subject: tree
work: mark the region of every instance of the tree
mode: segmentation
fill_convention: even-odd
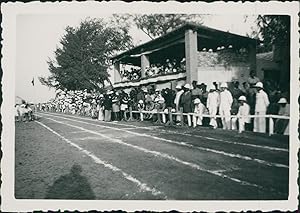
[[[44,85],[58,89],[79,90],[86,89],[90,90],[103,88],[105,81],[109,81],[108,67],[111,66],[110,57],[120,51],[128,49],[132,47],[132,39],[128,32],[128,28],[119,26],[112,22],[106,22],[102,19],[90,19],[88,18],[80,23],[80,27],[66,27],[66,34],[61,38],[60,43],[61,47],[57,47],[55,53],[55,59],[47,59],[48,67],[51,74],[49,77],[39,77],[40,82]]]
[[[189,23],[202,24],[202,20],[201,15],[193,14],[146,14],[142,15],[138,14],[134,15],[126,14],[128,15],[118,15],[114,17],[120,22],[125,23],[134,23],[138,29],[139,29],[147,35],[152,39],[153,39],[160,36],[165,34],[178,27],[186,23]]]

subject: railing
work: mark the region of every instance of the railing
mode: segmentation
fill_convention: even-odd
[[[129,111],[129,116],[130,116],[128,120],[130,121],[134,120],[133,115],[134,114],[139,114],[139,118],[142,122],[144,119],[144,115],[147,114],[153,114],[160,115],[162,116],[157,116],[157,120],[156,123],[170,125],[170,126],[174,125],[173,118],[173,116],[180,116],[180,121],[182,126],[186,125],[184,122],[184,116],[188,117],[187,118],[187,126],[192,126],[192,121],[194,116],[198,117],[200,116],[203,118],[226,118],[226,116],[216,115],[212,115],[204,114],[200,115],[195,113],[183,113],[181,107],[180,112],[172,112],[170,108],[169,107],[168,112],[160,111],[144,111],[146,110],[133,111],[130,106]],[[273,119],[282,119],[289,120],[290,118],[289,116],[285,116],[275,115],[265,114],[267,115],[256,115],[242,116],[232,115],[231,114],[230,119],[235,118],[235,119],[248,118],[269,118],[269,136],[273,135],[274,133],[274,123]],[[166,116],[168,116],[168,121],[166,121]]]

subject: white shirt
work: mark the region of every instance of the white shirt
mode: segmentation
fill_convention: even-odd
[[[207,104],[207,108],[210,110],[208,111],[212,111],[212,109],[217,108],[219,105],[219,93],[215,91],[214,92],[210,92],[208,93]]]
[[[179,103],[181,95],[184,93],[184,90],[181,90],[177,92],[174,100],[174,105],[175,103],[177,109],[179,106]],[[178,111],[179,109],[176,110]]]
[[[229,90],[225,89],[227,90],[222,91],[220,94],[220,109],[230,110],[232,105],[233,99],[232,95]]]
[[[197,104],[196,104],[194,109],[194,113],[201,115],[203,114],[205,110],[205,106],[201,103]]]
[[[267,108],[270,102],[269,101],[268,95],[262,90],[260,90],[260,91],[256,93],[256,97],[255,112],[266,112],[267,110]]]
[[[240,117],[245,116],[249,116],[250,112],[250,106],[246,103],[244,103],[244,104],[240,106],[238,111],[237,116],[242,116]],[[244,122],[249,123],[250,123],[250,119],[249,117],[247,118],[241,118]]]

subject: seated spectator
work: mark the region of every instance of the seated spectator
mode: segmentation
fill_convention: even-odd
[[[193,127],[197,127],[195,126],[200,125],[201,127],[202,123],[203,117],[202,117],[205,112],[205,108],[206,109],[204,105],[202,104],[200,99],[198,98],[197,97],[194,101],[194,113],[197,115],[193,115]]]
[[[288,135],[289,133],[289,120],[287,119],[277,119],[275,125],[275,133],[279,134],[283,134]],[[286,98],[282,98],[278,101],[279,107],[278,115],[285,116],[290,116],[290,105],[288,103]]]
[[[248,130],[250,129],[250,125],[251,119],[248,117],[243,117],[245,116],[249,116],[250,114],[250,107],[247,103],[247,100],[245,96],[240,96],[238,100],[240,104],[237,115],[238,116],[239,130],[240,133],[246,130]],[[235,121],[236,123],[236,120]]]

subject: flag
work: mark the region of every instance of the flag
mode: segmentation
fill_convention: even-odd
[[[34,77],[31,82],[34,87]]]

